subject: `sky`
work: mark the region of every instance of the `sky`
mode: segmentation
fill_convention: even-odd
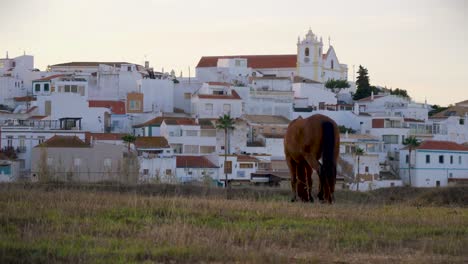
[[[326,1],[302,0],[279,1],[273,0],[189,0],[185,1],[155,0],[40,0],[0,0],[0,57],[4,57],[8,50],[10,58],[26,53],[34,56],[36,68],[43,70],[49,65],[73,61],[125,61],[141,64],[147,59],[156,70],[183,72],[183,76],[188,76],[190,66],[191,77],[195,75],[195,67],[202,56],[229,55],[296,54],[297,36],[304,36],[310,27],[315,34],[323,37],[326,50],[329,36],[341,63],[349,64],[349,79],[353,80],[353,64],[357,70],[360,64],[368,68],[371,84],[407,90],[414,100],[433,104],[446,105],[468,99],[468,0],[330,0]]]

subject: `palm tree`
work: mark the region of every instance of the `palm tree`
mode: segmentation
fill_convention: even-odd
[[[359,191],[359,184],[360,178],[359,180],[360,164],[360,157],[365,154],[364,150],[361,148],[357,147],[355,150],[355,154],[357,157],[357,174],[355,175],[355,179],[357,182],[357,191]]]
[[[136,137],[133,135],[128,134],[124,136],[123,135],[122,140],[126,143],[127,143],[128,148],[128,152],[130,152],[130,144],[136,141]]]
[[[225,175],[225,187],[229,186],[228,185],[228,176],[226,168],[227,159],[228,151],[228,145],[227,147],[228,138],[227,140],[229,130],[233,130],[234,129],[235,119],[231,118],[229,114],[223,114],[225,115],[218,117],[216,128],[222,130],[224,130],[224,136],[225,142],[224,146],[225,152],[224,169]]]
[[[412,151],[420,145],[420,141],[415,137],[413,136],[412,136],[405,138],[405,140],[403,142],[404,145],[408,147],[409,152],[408,159],[408,169],[409,183],[410,187],[412,185],[411,180],[411,155]]]

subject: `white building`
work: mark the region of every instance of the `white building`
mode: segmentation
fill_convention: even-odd
[[[400,96],[394,95],[373,95],[359,100],[357,102],[359,106],[359,111],[381,116],[392,116],[416,119],[421,120],[427,120],[429,108],[426,104],[422,103],[418,103],[411,101],[411,99]]]
[[[229,82],[252,76],[254,72],[258,72],[265,76],[288,77],[299,76],[322,83],[330,79],[347,79],[347,66],[344,64],[340,64],[335,52],[334,48],[330,45],[327,52],[324,53],[322,40],[317,37],[310,29],[303,39],[298,38],[297,45],[297,53],[285,55],[258,55],[222,56],[202,57],[199,62],[196,68],[196,75],[199,80],[204,82],[209,81]]]
[[[292,86],[293,91],[295,97],[304,98],[308,98],[307,106],[317,109],[322,105],[336,105],[337,101],[336,94],[329,89],[325,88],[322,83],[312,82],[295,82]]]
[[[21,177],[29,177],[31,166],[31,149],[47,140],[55,135],[71,136],[75,136],[85,141],[85,133],[82,129],[80,122],[80,118],[66,118],[58,120],[36,120],[32,119],[28,120],[10,120],[0,125],[0,148],[8,147],[12,147],[16,150],[20,164],[20,169]]]
[[[138,86],[141,93],[143,93],[144,98],[143,103],[143,112],[174,112],[174,82],[170,79],[152,79],[146,78],[137,81]]]
[[[411,154],[411,159],[409,157],[409,152],[408,148],[401,149],[399,157],[400,175],[405,184],[410,184],[415,187],[433,187],[446,186],[452,183],[463,183],[468,181],[468,147],[463,145],[448,141],[438,141],[428,140],[422,142]],[[411,175],[411,182],[408,176]],[[411,160],[411,164],[409,164],[409,160]]]
[[[258,168],[259,160],[253,156],[243,155],[228,155],[225,162],[225,155],[220,155],[218,160],[219,168],[219,182],[225,183],[227,173],[227,178],[230,184],[237,182],[238,183],[251,183],[251,174],[256,172]]]
[[[164,137],[137,137],[137,138],[134,144],[138,154],[138,158],[140,165],[140,181],[145,182],[176,182],[177,180],[175,176],[176,170],[176,159],[172,150]]]
[[[219,177],[218,168],[215,164],[214,160],[216,159],[215,157],[203,156],[188,156],[180,155],[176,157],[176,176],[178,181],[183,183],[190,182],[209,182],[210,184],[218,181]]]
[[[212,82],[207,82],[199,90],[192,95],[191,102],[192,107],[191,112],[192,116],[200,118],[217,118],[225,114],[229,114],[233,119],[241,116],[243,112],[242,109],[242,100],[236,90],[232,89],[232,85],[228,83]]]

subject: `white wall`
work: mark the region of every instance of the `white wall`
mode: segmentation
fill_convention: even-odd
[[[172,80],[168,79],[142,79],[137,81],[141,91],[144,95],[144,100],[143,104],[145,112],[174,112],[174,84]]]
[[[336,95],[328,89],[324,88],[323,84],[307,83],[294,83],[292,87],[293,87],[294,95],[296,97],[307,97],[309,105],[312,106],[318,107],[320,102],[324,102],[326,104],[337,104]]]

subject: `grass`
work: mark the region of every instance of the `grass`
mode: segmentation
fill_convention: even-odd
[[[181,187],[177,192],[174,186],[149,186],[138,188],[117,188],[89,186],[0,185],[0,263],[21,263],[25,262],[44,263],[58,262],[109,263],[169,262],[176,263],[199,262],[246,262],[250,263],[325,262],[352,263],[375,262],[391,262],[422,263],[433,262],[462,263],[468,259],[468,211],[466,207],[466,188],[455,189],[461,194],[450,200],[433,198],[440,196],[445,197],[447,189],[412,192],[405,189],[394,189],[363,194],[340,191],[336,193],[337,203],[332,206],[316,204],[287,203],[287,192],[255,189],[251,190],[232,190],[231,199],[226,201],[223,190],[191,188],[190,192]],[[425,205],[423,198],[428,196],[432,197]]]

